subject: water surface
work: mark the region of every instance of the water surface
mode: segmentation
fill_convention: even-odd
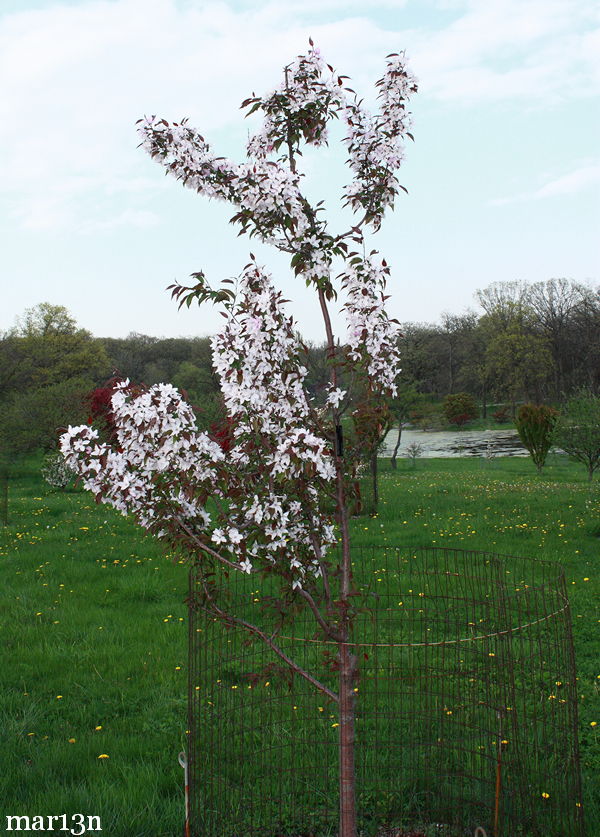
[[[483,457],[487,454],[502,456],[529,456],[514,429],[502,430],[468,430],[446,431],[428,431],[405,429],[402,433],[401,443],[397,457],[408,457],[407,448],[412,443],[419,443],[424,448],[420,456],[427,458],[439,457],[444,458],[475,456]],[[384,441],[380,456],[387,457],[391,456],[397,440],[397,429],[395,428],[389,432]]]

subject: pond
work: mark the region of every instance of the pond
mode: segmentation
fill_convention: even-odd
[[[399,458],[407,456],[407,447],[413,443],[419,443],[423,449],[420,456],[427,458],[438,457],[444,458],[472,456],[485,456],[488,451],[497,456],[528,456],[527,452],[514,429],[498,430],[423,431],[405,428],[402,433],[401,445],[397,454]],[[390,458],[397,440],[397,428],[393,428],[387,435],[379,456]]]

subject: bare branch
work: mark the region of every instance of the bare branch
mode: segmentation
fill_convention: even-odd
[[[339,703],[339,699],[338,695],[300,666],[291,658],[274,642],[272,637],[268,636],[264,631],[257,626],[222,610],[217,604],[207,588],[206,584],[203,580],[203,586],[209,605],[211,612],[224,622],[232,626],[238,626],[258,637],[295,672],[305,679],[334,702]]]

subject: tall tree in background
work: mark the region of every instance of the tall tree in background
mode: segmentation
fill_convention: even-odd
[[[4,399],[15,393],[33,389],[44,388],[78,378],[85,378],[93,383],[106,375],[109,370],[109,359],[103,346],[87,331],[78,327],[76,322],[65,307],[48,303],[42,303],[28,310],[18,319],[16,326],[0,338],[0,399]]]
[[[79,328],[66,308],[48,303],[41,304],[24,312],[14,328],[0,339],[0,480],[2,484],[2,516],[4,524],[8,523],[8,492],[9,480],[23,457],[39,449],[49,450],[57,448],[59,429],[74,420],[84,420],[86,416],[84,401],[85,394],[108,371],[109,361],[102,345],[85,330]]]
[[[585,321],[591,319],[591,325],[600,330],[600,309],[598,296],[590,288],[563,278],[534,283],[527,287],[526,294],[527,303],[533,314],[534,327],[545,339],[552,357],[552,372],[554,396],[558,398],[580,384],[577,380],[581,365],[597,366],[600,364],[600,358],[594,348],[595,341],[591,340],[593,328],[581,328]],[[582,361],[587,354],[587,363]]]

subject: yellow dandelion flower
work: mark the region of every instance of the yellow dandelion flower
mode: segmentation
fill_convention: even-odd
[[[98,759],[108,759],[109,757],[109,755],[107,754],[100,754],[98,757]]]
[[[68,742],[72,744],[77,742],[75,738],[70,738],[69,737]]]
[[[545,799],[547,799],[551,796],[546,792],[542,792],[541,796]]]

